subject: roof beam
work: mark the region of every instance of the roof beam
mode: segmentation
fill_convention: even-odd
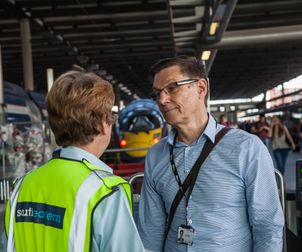
[[[225,32],[224,36],[220,42],[214,44],[204,45],[202,46],[203,50],[206,49],[220,49],[241,48],[249,46],[266,46],[273,43],[282,43],[297,42],[301,43],[302,37],[302,25],[297,25],[293,26],[276,27],[256,29],[245,30],[233,31]]]

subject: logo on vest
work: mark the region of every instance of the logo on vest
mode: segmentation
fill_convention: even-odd
[[[66,208],[63,208],[56,206],[46,204],[31,202],[18,202],[16,208],[16,222],[30,222],[42,224],[49,226],[51,226],[57,228],[62,229]]]

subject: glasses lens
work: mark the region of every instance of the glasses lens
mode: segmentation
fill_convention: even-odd
[[[166,87],[165,88],[165,89],[168,94],[172,94],[179,88],[179,84],[178,86],[176,82],[174,83],[172,83]]]

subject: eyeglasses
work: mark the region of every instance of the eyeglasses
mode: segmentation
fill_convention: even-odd
[[[163,90],[166,94],[170,95],[174,94],[178,89],[181,86],[194,83],[195,82],[199,81],[199,79],[185,79],[187,80],[182,80],[174,82],[173,82],[169,84],[165,87],[162,89],[155,90],[150,94],[150,98],[154,100],[158,100],[160,96],[160,94]]]

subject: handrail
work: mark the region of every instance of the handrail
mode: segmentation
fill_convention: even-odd
[[[284,179],[282,174],[279,170],[275,169],[275,174],[277,178],[278,176],[280,187],[280,194],[281,192],[280,199],[281,205],[283,212],[285,220],[284,230],[283,235],[283,252],[287,252],[287,242],[286,235],[287,217],[285,203],[285,192]]]
[[[275,169],[275,174],[278,178],[280,180],[280,184],[281,198],[280,200],[281,202],[282,209],[285,213],[285,197],[284,182],[283,176],[282,174],[279,170]]]
[[[144,177],[144,173],[143,172],[139,172],[135,174],[130,177],[129,178],[128,180],[131,187],[132,191],[134,191],[133,185],[132,184],[135,180],[139,178],[143,178]],[[135,203],[139,202],[140,197],[140,193],[133,193],[133,202]]]
[[[143,178],[144,176],[144,172],[139,172],[129,177],[128,181],[131,186],[132,186],[133,181],[138,178]]]

